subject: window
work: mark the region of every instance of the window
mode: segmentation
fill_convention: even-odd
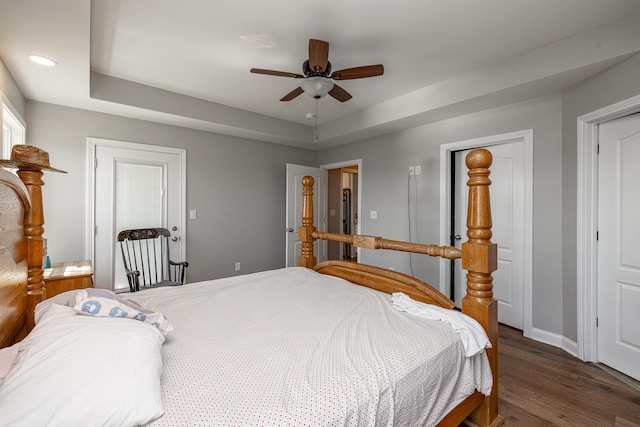
[[[2,147],[2,159],[9,159],[14,145],[25,143],[25,123],[16,112],[4,95],[2,95],[2,122],[3,124],[1,145]]]

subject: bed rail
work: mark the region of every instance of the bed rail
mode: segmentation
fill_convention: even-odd
[[[313,231],[312,236],[314,239],[327,240],[351,244],[356,247],[368,249],[383,249],[401,251],[442,257],[452,260],[462,258],[462,250],[451,246],[441,246],[430,244],[424,244],[385,239],[380,237],[359,235],[350,235]]]

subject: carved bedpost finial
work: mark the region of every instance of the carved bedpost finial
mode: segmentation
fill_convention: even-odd
[[[299,239],[301,243],[301,254],[298,259],[298,266],[312,268],[316,263],[316,258],[313,252],[314,248],[313,247],[314,239],[312,234],[315,230],[314,224],[313,207],[313,192],[314,178],[310,176],[306,176],[302,178],[303,193],[302,206],[302,224],[299,228]]]
[[[469,169],[468,176],[469,193],[468,198],[467,233],[468,241],[462,245],[462,267],[468,271],[466,296],[462,299],[462,311],[477,319],[484,319],[482,324],[492,344],[492,348],[486,350],[492,368],[493,380],[493,390],[491,396],[485,397],[484,401],[471,415],[472,422],[481,425],[502,425],[502,418],[498,414],[498,355],[497,302],[493,298],[493,281],[492,274],[497,268],[497,245],[491,242],[492,233],[491,229],[492,225],[489,186],[492,182],[489,178],[492,155],[487,149],[475,149],[466,156],[466,164]]]
[[[469,153],[466,159],[466,164],[469,170],[468,174],[469,178],[468,184],[469,188],[469,199],[467,223],[468,230],[467,234],[469,239],[478,242],[483,241],[488,242],[492,236],[491,228],[492,224],[490,206],[489,186],[492,182],[489,178],[490,173],[489,168],[492,162],[492,156],[490,152],[485,149],[478,149]],[[480,204],[486,201],[486,205]]]
[[[492,155],[487,149],[475,149],[467,155],[466,164],[469,169],[468,176],[469,198],[467,220],[467,232],[468,242],[462,245],[463,257],[463,268],[469,271],[467,277],[468,281],[467,295],[472,297],[490,300],[493,296],[493,287],[491,273],[497,269],[497,245],[491,243],[492,233],[491,229],[492,225],[489,186],[492,182],[489,178]]]

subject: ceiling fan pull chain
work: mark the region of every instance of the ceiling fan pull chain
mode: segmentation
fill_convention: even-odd
[[[315,111],[314,128],[315,138],[317,141],[319,137],[318,132],[318,100],[316,97],[315,102]]]

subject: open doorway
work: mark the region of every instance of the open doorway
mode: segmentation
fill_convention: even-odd
[[[327,184],[327,231],[331,233],[344,234],[360,234],[359,218],[361,201],[362,171],[362,160],[354,160],[320,166],[328,171]],[[357,262],[359,258],[359,249],[350,244],[327,241],[327,260],[347,260]]]
[[[328,170],[328,232],[342,234],[357,234],[358,224],[358,202],[359,198],[358,175],[359,172],[358,165],[349,166]],[[328,260],[342,260],[357,261],[357,250],[353,245],[346,243],[334,242],[328,241]]]

